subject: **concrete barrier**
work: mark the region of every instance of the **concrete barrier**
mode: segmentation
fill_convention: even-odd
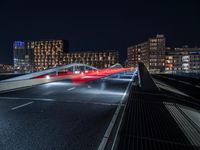
[[[69,76],[55,77],[51,77],[50,79],[44,78],[35,79],[21,80],[15,81],[5,82],[1,82],[0,85],[0,91],[1,93],[4,92],[11,90],[27,87],[28,87],[41,84],[47,83],[51,82],[56,81],[67,79],[70,79],[71,76],[67,75]]]

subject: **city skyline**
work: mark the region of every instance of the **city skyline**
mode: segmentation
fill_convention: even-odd
[[[0,123],[0,150],[44,150],[48,149],[65,150],[72,150],[76,149],[85,150],[179,150],[189,150],[200,149],[200,35],[200,14],[199,10],[200,0],[92,0],[14,0],[0,0],[0,7]]]
[[[126,57],[126,51],[127,47],[138,43],[157,34],[164,34],[167,40],[166,46],[172,46],[179,47],[183,45],[188,45],[191,47],[199,46],[200,41],[199,37],[200,31],[199,27],[200,23],[199,19],[200,15],[198,11],[198,1],[172,1],[162,2],[158,1],[128,2],[121,2],[117,1],[113,2],[107,2],[103,1],[99,2],[85,1],[86,2],[77,1],[65,2],[60,0],[56,2],[56,5],[50,1],[33,1],[29,3],[23,0],[19,2],[1,1],[0,14],[2,21],[0,31],[1,35],[0,36],[1,41],[0,44],[0,63],[13,63],[12,42],[16,40],[28,40],[51,39],[59,38],[69,40],[70,46],[70,51],[77,51],[101,49],[119,49],[120,62],[124,61]]]
[[[13,49],[14,57],[13,56],[14,64],[14,72],[26,72],[26,73],[35,71],[44,70],[56,67],[74,63],[81,63],[93,66],[99,68],[104,68],[110,67],[115,64],[119,62],[118,59],[118,51],[114,50],[108,50],[106,51],[102,50],[98,52],[91,52],[87,51],[81,52],[70,52],[69,50],[69,46],[68,41],[64,40],[57,40],[53,39],[52,40],[48,40],[26,41],[15,41],[13,45]]]

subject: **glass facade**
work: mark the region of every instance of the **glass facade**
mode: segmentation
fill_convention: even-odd
[[[14,70],[17,72],[31,72],[33,69],[33,59],[34,57],[32,48],[31,50],[29,50],[25,47],[27,47],[26,42],[19,41],[15,41],[13,45],[14,50],[13,54],[14,52]]]

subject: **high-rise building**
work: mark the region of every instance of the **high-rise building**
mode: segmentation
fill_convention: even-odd
[[[33,68],[33,59],[34,55],[33,54],[33,50],[28,50],[26,44],[26,42],[20,41],[15,41],[13,44],[14,61],[14,70],[17,71],[21,72],[25,72],[29,70],[32,70]]]
[[[31,72],[39,70],[42,70],[58,66],[63,65],[63,53],[66,53],[68,49],[68,42],[64,40],[39,40],[37,41],[15,41],[13,46],[14,52],[14,65],[15,71],[24,72]]]
[[[157,35],[156,37],[150,38],[147,41],[140,44],[135,45],[128,48],[128,63],[130,67],[135,67],[137,66],[139,61],[144,63],[149,70],[153,72],[159,72],[164,71],[165,67],[165,39],[164,35]]]

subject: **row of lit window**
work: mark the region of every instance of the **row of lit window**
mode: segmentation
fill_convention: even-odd
[[[61,48],[58,48],[50,47],[48,48],[37,48],[39,49],[35,48],[34,47],[34,52],[37,52],[46,51],[44,52],[49,51],[61,51]]]
[[[54,52],[48,52],[44,53],[45,52],[41,53],[34,53],[34,55],[40,57],[38,56],[45,55],[52,55],[56,54],[57,55],[62,55],[60,53]]]
[[[57,43],[62,44],[63,43],[62,40],[52,40],[48,41],[34,41],[26,43],[29,45],[32,44],[30,45],[39,44],[44,44],[53,43]]]
[[[164,63],[150,63],[150,66],[164,66],[166,64]]]
[[[96,53],[98,54],[65,54],[66,57],[108,57],[117,56],[115,55],[110,54],[112,55],[100,54]]]

